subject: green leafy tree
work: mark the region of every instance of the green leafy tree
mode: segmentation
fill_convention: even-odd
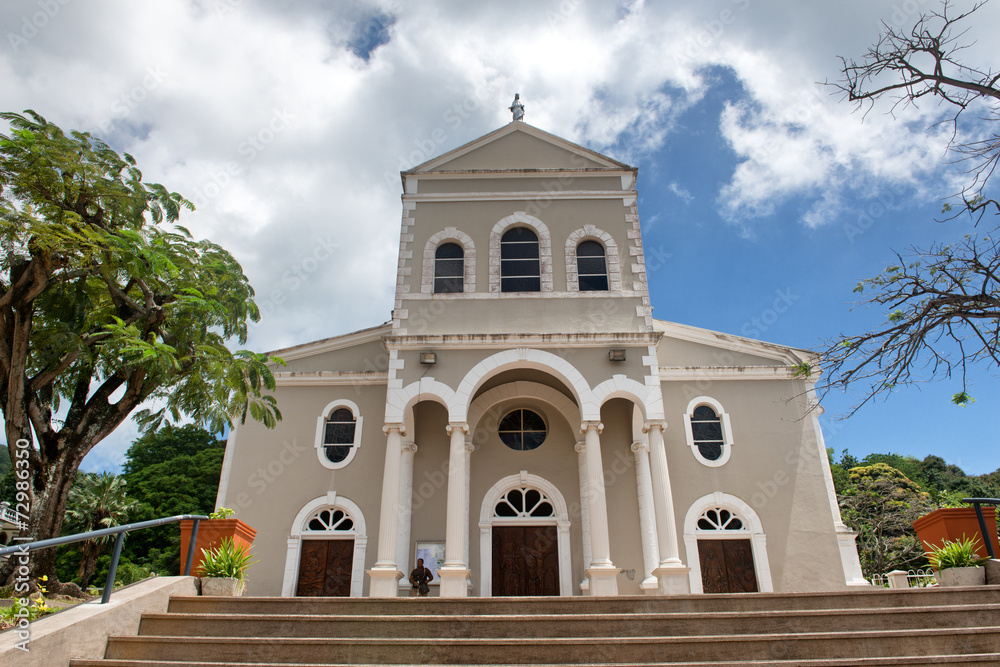
[[[148,433],[136,440],[127,452],[123,475],[128,482],[129,493],[141,505],[136,521],[182,514],[208,514],[214,510],[225,450],[225,443],[206,431],[192,425],[166,427],[154,433]],[[174,525],[148,529],[135,533],[126,549],[126,555],[131,562],[149,567],[160,574],[178,574],[180,566],[179,528]]]
[[[924,552],[911,526],[912,522],[933,508],[929,495],[901,472],[884,463],[876,463],[872,465],[852,468],[849,472],[850,483],[839,499],[843,521],[858,532],[857,544],[863,572],[866,579],[896,569],[906,569],[923,564],[925,560]]]
[[[145,183],[133,157],[120,154],[87,133],[66,133],[34,112],[0,114],[10,125],[10,134],[0,136],[0,399],[9,452],[21,438],[31,443],[30,511],[26,533],[39,540],[60,534],[68,493],[84,455],[134,413],[144,431],[184,416],[217,432],[249,416],[272,427],[280,415],[272,395],[274,383],[266,355],[226,347],[230,339],[245,343],[248,322],[260,319],[251,287],[239,264],[226,250],[206,240],[197,240],[177,223],[182,208],[193,208],[187,200],[158,184]],[[39,552],[32,560],[33,575],[55,577],[53,553]],[[138,409],[152,398],[161,410]]]
[[[108,472],[81,474],[69,493],[64,527],[69,534],[78,534],[125,524],[138,507],[138,503],[126,496],[126,479]],[[76,545],[81,555],[78,573],[81,589],[87,587],[94,572],[99,555],[115,538],[109,537],[86,540]]]
[[[852,413],[876,396],[891,392],[895,387],[959,375],[961,387],[952,400],[963,407],[975,401],[968,391],[967,372],[970,365],[992,369],[1000,365],[1000,243],[997,239],[1000,227],[990,233],[970,234],[957,242],[937,244],[925,250],[914,248],[901,255],[880,274],[860,282],[854,292],[865,295],[861,305],[886,313],[886,323],[859,335],[841,335],[829,343],[823,355],[828,378],[824,389],[859,387],[863,396]],[[946,0],[939,10],[921,15],[910,30],[884,24],[883,34],[859,62],[842,58],[842,79],[832,85],[867,112],[883,99],[891,103],[890,111],[923,100],[936,102],[953,111],[946,121],[955,128],[950,148],[970,179],[955,198],[962,203],[955,211],[947,203],[944,210],[956,216],[966,211],[978,224],[986,213],[1000,214],[1000,203],[989,197],[988,183],[1000,160],[1000,138],[990,126],[1000,120],[1000,76],[991,70],[966,65],[958,57],[973,39],[969,32],[985,26],[972,16],[984,3],[978,2],[957,14]]]

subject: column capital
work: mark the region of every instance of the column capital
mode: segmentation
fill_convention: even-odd
[[[465,450],[467,454],[472,454],[475,450],[476,449],[475,445],[471,442],[467,442],[465,445]]]
[[[643,451],[649,451],[649,447],[648,442],[637,441],[632,443],[630,447],[632,451],[637,453]]]
[[[579,442],[574,445],[574,447],[575,451],[580,454],[584,453],[586,450],[586,443],[584,442]]]
[[[667,430],[667,424],[666,420],[650,420],[645,422],[642,429],[643,433],[647,433],[654,429],[659,429],[661,432]]]
[[[418,450],[418,446],[414,443],[407,443],[402,446],[402,452],[408,454],[415,454]]]
[[[591,429],[596,429],[598,434],[602,433],[604,426],[603,422],[597,421],[585,421],[581,423],[580,432],[585,433]]]
[[[449,422],[446,427],[446,433],[450,436],[456,429],[467,435],[470,431],[470,428],[468,424],[463,422]]]
[[[387,436],[391,431],[395,431],[404,436],[406,432],[404,423],[386,423],[383,427],[383,431]]]

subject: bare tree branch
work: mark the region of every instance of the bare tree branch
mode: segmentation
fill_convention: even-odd
[[[829,343],[824,358],[828,379],[824,391],[836,388],[845,389],[856,382],[866,386],[864,399],[851,410],[851,414],[875,396],[891,391],[895,387],[951,376],[957,370],[961,370],[962,392],[958,396],[967,396],[966,370],[971,364],[994,369],[1000,365],[1000,240],[967,236],[958,244],[934,246],[925,252],[912,249],[909,256],[896,255],[900,263],[889,267],[877,277],[860,282],[855,292],[872,294],[862,303],[886,311],[887,321],[882,327],[854,336],[844,335]]]

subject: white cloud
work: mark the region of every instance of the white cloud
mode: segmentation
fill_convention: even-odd
[[[721,213],[747,230],[790,198],[806,198],[801,224],[820,226],[836,218],[845,198],[889,184],[923,188],[934,197],[948,130],[925,130],[940,111],[932,106],[903,110],[900,120],[873,111],[864,121],[815,82],[837,78],[837,54],[860,54],[879,32],[879,20],[906,22],[912,10],[934,6],[929,0],[892,0],[849,4],[735,0],[687,4],[558,2],[470,3],[464,0],[309,3],[215,0],[181,3],[68,3],[28,38],[21,34],[41,5],[35,0],[21,0],[0,5],[0,21],[9,31],[0,56],[0,109],[35,109],[64,127],[97,130],[117,148],[134,153],[146,176],[194,199],[199,210],[184,221],[197,236],[208,236],[237,255],[254,284],[267,315],[250,338],[254,348],[272,349],[376,324],[389,319],[398,235],[399,171],[508,123],[510,98],[520,91],[530,123],[632,162],[673,141],[679,116],[699,103],[717,82],[707,68],[727,67],[741,86],[718,119],[709,119],[739,158],[717,201]],[[353,52],[364,36],[385,29],[390,39],[363,58]],[[985,38],[967,56],[988,66],[995,55]],[[996,23],[1000,5],[985,6],[979,24]],[[692,195],[674,182],[668,186],[685,202]]]

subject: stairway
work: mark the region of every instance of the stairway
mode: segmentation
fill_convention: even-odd
[[[731,667],[763,665],[793,665],[805,667],[904,665],[1000,665],[1000,586],[858,591],[830,593],[705,595],[672,597],[436,599],[254,598],[172,597],[166,614],[144,614],[137,637],[110,637],[104,660],[73,660],[70,667],[262,667],[266,665],[586,665],[590,667],[633,664]]]

